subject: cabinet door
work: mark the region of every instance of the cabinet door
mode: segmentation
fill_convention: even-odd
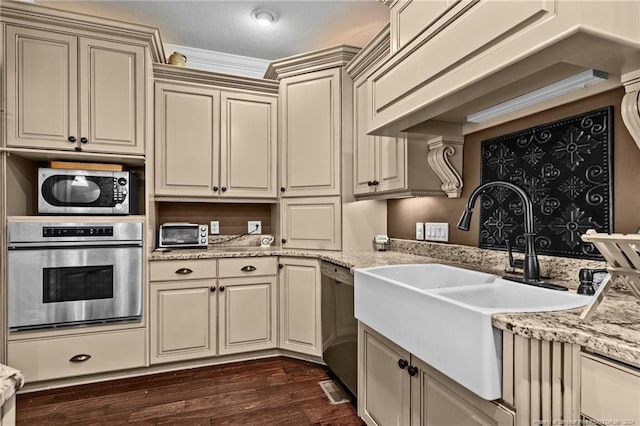
[[[410,424],[410,406],[411,376],[406,372],[411,357],[408,352],[386,339],[363,324],[359,322],[358,361],[358,414],[369,426],[380,425],[396,425],[401,426]],[[401,369],[399,362],[407,364]]]
[[[271,349],[276,347],[277,326],[276,309],[276,276],[263,276],[259,277],[220,279],[218,288],[219,292],[219,312],[220,354],[230,354],[255,350]]]
[[[282,79],[280,88],[282,104],[281,129],[282,150],[281,155],[281,182],[285,190],[282,196],[315,196],[340,194],[341,101],[340,69],[330,69]]]
[[[411,378],[411,400],[412,424],[428,426],[453,425],[478,426],[512,426],[514,422],[514,414],[498,404],[481,398],[413,356],[410,364],[418,369],[418,374]]]
[[[321,285],[320,266],[318,260],[291,258],[280,258],[281,267],[279,278],[280,318],[280,348],[316,356],[322,356],[322,339],[320,310],[321,298]]]
[[[221,195],[232,197],[263,198],[277,198],[277,97],[223,92],[221,96],[221,154],[220,175]]]
[[[371,192],[375,192],[375,186],[372,184],[375,179],[375,168],[376,166],[374,141],[378,138],[367,135],[368,121],[367,104],[368,100],[367,87],[367,79],[354,83],[354,180],[354,195],[366,194]]]
[[[102,40],[86,38],[80,38],[80,112],[81,120],[80,133],[82,143],[82,149],[88,151],[129,154],[144,154],[144,145],[146,107],[145,92],[146,87],[145,70],[145,49],[142,47]]]
[[[407,177],[406,176],[407,171],[406,166],[406,138],[380,137],[376,137],[377,162],[376,179],[377,183],[376,188],[377,192],[397,190],[401,190],[406,188]],[[424,167],[430,167],[425,161]]]
[[[7,25],[6,57],[7,61],[7,102],[6,109],[7,131],[7,145],[21,147],[64,149],[74,149],[76,144],[69,141],[70,137],[80,139],[78,132],[77,106],[78,99],[77,74],[77,38],[73,36]]]
[[[283,248],[300,248],[334,250],[341,250],[341,204],[340,197],[315,197],[309,198],[282,199],[281,224]]]
[[[151,283],[150,313],[151,319],[150,328],[151,340],[151,364],[212,356],[216,354],[216,344],[217,340],[216,329],[216,301],[215,280],[193,280],[188,281],[165,283]]]
[[[175,83],[156,83],[155,98],[156,118],[156,195],[207,197],[217,196],[219,153],[219,111],[220,95],[219,91],[197,86]]]

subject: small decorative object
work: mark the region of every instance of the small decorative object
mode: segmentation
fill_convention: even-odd
[[[187,58],[184,54],[177,52],[173,52],[168,59],[168,64],[180,67],[185,67],[187,59]]]
[[[269,235],[267,235],[261,237],[260,242],[261,243],[260,247],[265,248],[266,248],[270,247],[274,240],[274,237]]]
[[[602,260],[601,256],[591,243],[584,242],[580,237],[588,229],[595,229],[599,232],[613,232],[612,167],[613,107],[606,107],[579,115],[507,135],[483,141],[481,149],[482,163],[482,183],[495,180],[508,181],[523,189],[533,202],[535,242],[536,251],[540,254]],[[524,207],[514,194],[496,187],[483,195],[480,216],[480,248],[506,249],[506,240],[510,238],[513,249],[521,252],[524,248],[523,226],[519,218]]]
[[[373,239],[373,246],[374,250],[379,251],[386,251],[390,243],[389,237],[386,235],[376,235]]]

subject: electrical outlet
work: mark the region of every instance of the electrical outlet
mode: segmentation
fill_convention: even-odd
[[[220,233],[219,222],[220,221],[210,221],[210,225],[209,230],[211,235],[217,235]]]
[[[425,238],[425,232],[424,234],[425,229],[424,227],[424,223],[420,222],[417,222],[416,225],[416,235],[415,233],[416,240],[424,240]]]
[[[248,221],[248,231],[246,232],[253,234],[262,234],[261,221]]]

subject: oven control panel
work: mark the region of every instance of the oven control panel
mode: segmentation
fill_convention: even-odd
[[[42,228],[42,236],[51,238],[54,237],[85,237],[98,236],[96,237],[105,236],[113,236],[113,226],[78,226],[74,227],[60,226],[52,226],[46,227],[46,226]]]

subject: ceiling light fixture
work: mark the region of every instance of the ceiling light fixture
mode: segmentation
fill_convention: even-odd
[[[278,14],[272,10],[268,9],[256,9],[251,12],[251,17],[259,24],[263,26],[268,26],[273,24],[278,21]]]
[[[588,70],[541,88],[485,109],[471,114],[467,116],[467,121],[474,123],[481,123],[536,104],[571,92],[608,79],[607,73],[592,69]]]

